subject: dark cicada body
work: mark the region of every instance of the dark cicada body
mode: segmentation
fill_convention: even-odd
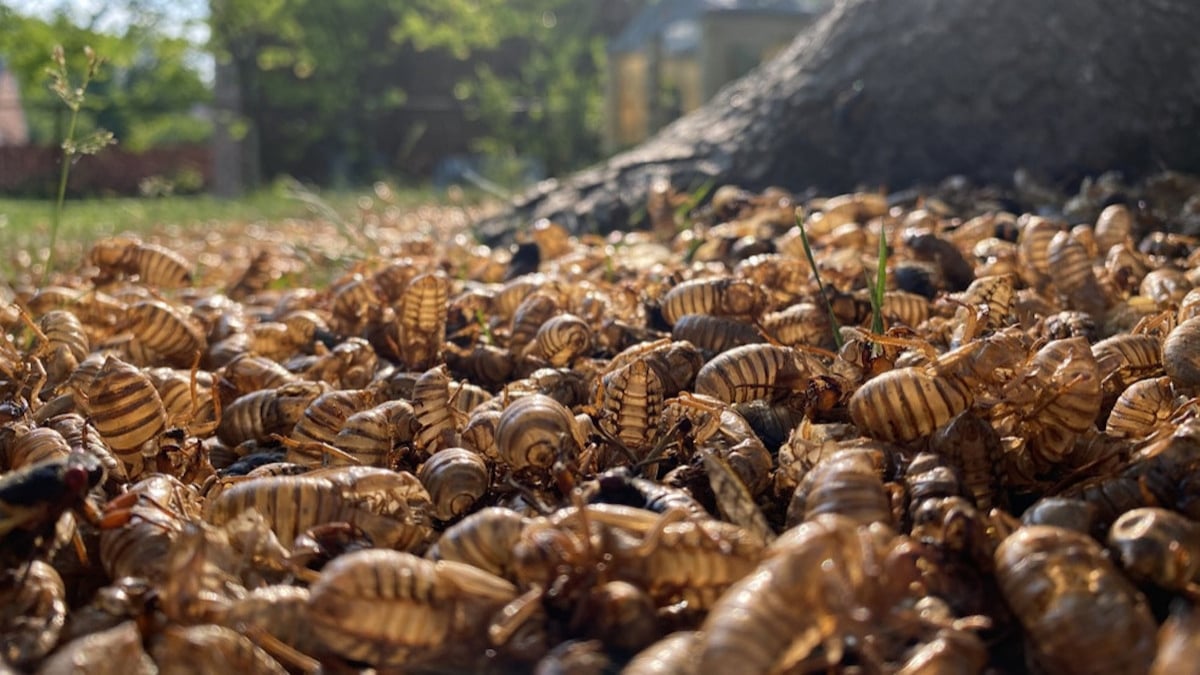
[[[0,476],[0,561],[5,571],[12,571],[51,547],[56,524],[65,511],[72,510],[90,520],[95,520],[95,510],[86,500],[87,493],[105,479],[105,471],[97,458],[83,453],[72,453],[66,456],[48,459]]]

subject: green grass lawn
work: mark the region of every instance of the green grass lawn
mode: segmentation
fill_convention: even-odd
[[[378,209],[380,194],[371,186],[340,190],[295,190],[295,184],[279,183],[234,200],[225,200],[206,195],[173,196],[138,198],[97,198],[68,200],[64,206],[58,238],[56,269],[71,265],[70,254],[87,249],[95,240],[121,233],[169,233],[187,237],[210,227],[224,228],[240,224],[277,222],[289,219],[353,220],[362,200],[370,198]],[[0,282],[10,279],[15,269],[26,269],[44,259],[49,240],[54,200],[4,197],[0,194]],[[426,187],[388,187],[387,202],[401,208],[447,203],[447,197]],[[467,202],[478,201],[482,196],[469,193],[462,197]]]
[[[300,215],[303,209],[300,205],[281,201],[271,195],[255,195],[235,201],[223,201],[205,196],[170,197],[153,199],[119,198],[68,201],[64,207],[59,237],[72,239],[101,236],[119,231],[145,231],[162,224],[185,224],[238,217],[261,218],[279,218]],[[48,235],[54,205],[48,200],[0,198],[0,230],[11,243],[28,245],[43,242]]]
[[[215,221],[251,221],[309,217],[311,209],[303,202],[286,194],[283,189],[264,189],[234,200],[225,200],[206,195],[172,196],[148,198],[98,198],[67,201],[64,205],[59,235],[60,239],[90,239],[122,232],[144,232],[165,226],[201,225]],[[25,199],[0,197],[0,234],[7,242],[19,244],[44,243],[48,238],[55,203],[51,200]],[[321,198],[339,211],[347,211],[352,208],[356,198],[366,191],[320,194]]]

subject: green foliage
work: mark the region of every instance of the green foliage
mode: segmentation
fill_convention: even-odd
[[[426,1],[392,2],[390,6],[397,14],[397,20],[390,33],[391,41],[396,44],[411,43],[417,50],[446,49],[461,61],[469,58],[474,51],[496,48],[505,36],[520,28],[519,15],[510,8],[505,0],[424,0]]]
[[[360,178],[403,168],[432,121],[461,118],[475,141],[470,149],[493,156],[500,165],[520,155],[540,159],[551,173],[576,167],[599,157],[602,104],[603,37],[596,28],[604,3],[580,0],[344,0],[213,0],[211,19],[213,46],[219,62],[232,65],[240,80],[243,101],[261,138],[265,174],[297,172],[304,176],[326,170]]]
[[[462,83],[461,92],[480,107],[478,115],[491,134],[477,143],[479,150],[493,154],[522,154],[541,158],[550,174],[563,173],[599,156],[603,105],[601,78],[605,62],[604,38],[594,32],[598,19],[599,3],[581,3],[568,0],[540,0],[524,3],[526,18],[512,26],[517,30],[506,39],[522,41],[528,52],[518,77],[499,75],[485,62],[476,67],[474,80]]]
[[[92,83],[86,100],[78,110],[77,131],[85,135],[98,127],[108,128],[124,147],[135,151],[167,143],[203,141],[210,132],[210,123],[191,116],[191,108],[210,99],[208,88],[190,62],[194,46],[182,38],[165,37],[149,25],[131,24],[122,34],[110,34],[75,25],[63,12],[48,20],[16,14],[12,9],[0,6],[0,55],[19,82],[32,143],[43,145],[59,144],[66,121],[57,94],[44,88],[46,56],[57,45],[62,45],[72,71],[83,69],[83,48],[89,45],[104,55],[108,66]]]
[[[246,118],[233,120],[230,132],[261,148],[264,173],[358,180],[385,174],[428,171],[433,160],[423,141],[437,137],[444,148],[447,129],[459,125],[464,150],[486,153],[497,167],[519,166],[518,158],[533,157],[550,173],[560,173],[600,158],[603,97],[604,41],[643,0],[521,0],[209,0],[210,49],[220,66],[233,66]],[[58,42],[72,56],[88,43],[107,56],[111,68],[94,82],[76,123],[83,134],[97,127],[109,128],[124,147],[134,151],[162,144],[203,141],[211,132],[211,122],[189,114],[196,104],[210,102],[212,93],[195,68],[198,45],[163,29],[163,18],[182,11],[165,0],[113,0],[114,11],[131,18],[112,34],[79,26],[89,17],[67,0],[59,0],[49,20],[26,16],[0,5],[0,53],[21,83],[34,143],[58,143],[67,119],[41,84],[45,53]]]

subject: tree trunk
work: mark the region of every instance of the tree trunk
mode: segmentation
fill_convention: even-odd
[[[759,188],[770,184],[838,193],[862,184],[900,189],[960,174],[978,182],[1007,183],[1019,167],[1060,186],[1114,168],[1133,178],[1163,169],[1200,171],[1200,3],[1187,0],[845,0],[797,38],[782,55],[720,91],[708,104],[668,126],[644,144],[561,181],[545,181],[532,189],[507,212],[480,224],[480,237],[494,242],[533,218],[550,217],[577,231],[621,229],[635,223],[651,179],[664,177],[683,190],[709,182]]]
[[[209,189],[214,196],[224,199],[235,199],[245,194],[244,168],[246,161],[243,145],[233,130],[234,126],[240,119],[243,111],[239,78],[236,66],[232,63],[218,63],[215,69],[214,98],[215,121],[211,140],[212,158],[212,183]]]

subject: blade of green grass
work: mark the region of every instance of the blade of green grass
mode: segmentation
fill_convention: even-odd
[[[285,195],[303,204],[315,215],[334,223],[343,237],[357,246],[362,247],[368,244],[366,236],[348,221],[334,208],[318,194],[296,179],[290,179],[285,184]]]
[[[485,345],[495,345],[496,341],[487,319],[482,310],[476,309],[474,313],[475,320],[482,330]]]
[[[715,180],[709,179],[700,184],[700,186],[691,192],[686,200],[678,207],[674,210],[674,220],[682,230],[686,225],[685,220],[685,216],[697,207],[702,201],[708,197],[715,187]]]
[[[843,344],[839,323],[833,310],[831,302],[824,285],[820,277],[819,272],[804,226],[801,214],[798,209],[795,217],[797,226],[799,230],[803,247],[807,258],[813,271],[813,275],[817,282],[819,291],[825,303],[829,317],[835,345],[840,350]]]
[[[872,332],[876,334],[882,334],[884,330],[883,319],[883,308],[886,279],[886,267],[888,254],[885,229],[881,226],[880,230],[876,280],[872,289],[872,302],[873,306],[872,325]]]

